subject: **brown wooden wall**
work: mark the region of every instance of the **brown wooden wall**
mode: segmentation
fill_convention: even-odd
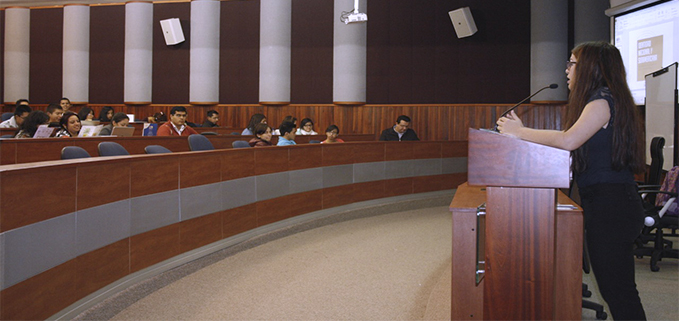
[[[469,2],[462,0],[432,1],[406,0],[400,1],[372,0],[368,3],[366,97],[368,104],[447,104],[510,103],[523,99],[530,89],[530,2],[493,0]],[[333,78],[333,21],[340,18],[333,15],[333,1],[293,0],[292,6],[291,69],[291,104],[332,104]],[[259,102],[259,0],[244,1],[222,1],[221,6],[219,103],[224,104],[255,104]],[[153,70],[152,104],[189,104],[190,6],[189,1],[178,3],[155,2],[153,17]],[[102,104],[123,104],[124,41],[125,9],[122,4],[91,6],[90,78],[89,103]],[[28,99],[34,104],[48,104],[62,97],[62,67],[63,7],[43,7],[31,9],[30,93]],[[447,11],[470,5],[479,32],[471,37],[457,39]],[[165,45],[158,20],[180,18],[186,42],[172,46]],[[0,79],[4,77],[0,68]]]

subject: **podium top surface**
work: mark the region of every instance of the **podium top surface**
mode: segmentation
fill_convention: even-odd
[[[570,152],[565,150],[526,141],[514,137],[493,132],[469,128],[468,176],[469,185],[516,187],[551,188],[568,188],[570,181]]]

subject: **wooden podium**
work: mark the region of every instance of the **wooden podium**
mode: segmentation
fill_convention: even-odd
[[[581,319],[582,250],[583,226],[580,208],[557,210],[557,204],[575,204],[556,188],[569,188],[569,152],[488,131],[469,129],[468,182],[459,186],[450,208],[453,216],[452,291],[452,320],[572,320]],[[478,286],[476,281],[477,207],[485,202],[485,239],[479,243],[485,247],[485,273]]]

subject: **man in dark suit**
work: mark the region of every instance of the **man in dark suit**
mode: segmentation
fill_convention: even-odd
[[[382,141],[419,141],[418,137],[414,130],[409,128],[411,120],[408,116],[402,115],[397,118],[396,123],[393,127],[384,130],[381,134],[379,140]]]

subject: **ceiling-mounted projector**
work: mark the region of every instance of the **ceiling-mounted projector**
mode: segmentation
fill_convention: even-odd
[[[354,0],[354,10],[349,12],[343,12],[341,16],[340,17],[340,21],[345,23],[346,24],[360,22],[366,22],[368,18],[366,13],[360,13],[358,8],[359,6],[359,0]]]

